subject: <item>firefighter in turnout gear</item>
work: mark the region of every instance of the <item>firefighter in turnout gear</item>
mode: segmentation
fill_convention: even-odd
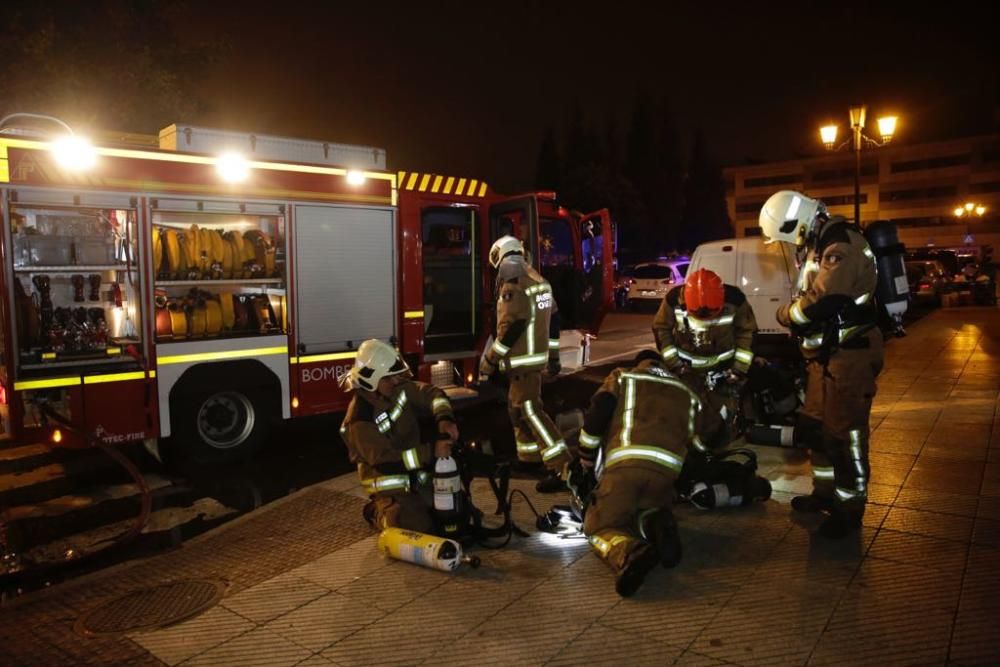
[[[638,355],[632,368],[613,371],[594,395],[580,435],[580,462],[585,467],[592,467],[603,445],[603,473],[586,509],[583,527],[593,551],[617,573],[616,590],[621,596],[630,596],[639,588],[648,572],[659,562],[665,567],[674,567],[681,559],[681,545],[671,508],[675,481],[680,472],[692,440],[696,438],[701,419],[701,399],[667,367],[657,351],[647,350]]]
[[[797,299],[778,308],[777,319],[799,336],[801,349],[807,363],[806,397],[795,430],[798,440],[812,451],[813,493],[793,499],[792,505],[797,511],[830,513],[819,528],[822,535],[833,538],[845,536],[860,527],[866,501],[869,476],[869,418],[878,375],[883,365],[883,336],[876,325],[877,315],[873,298],[877,284],[876,258],[860,229],[843,218],[829,216],[823,203],[795,192],[780,191],[768,199],[760,213],[760,227],[769,241],[789,242],[798,246],[800,265]]]
[[[459,436],[450,402],[442,390],[432,385],[412,380],[409,368],[392,346],[374,339],[364,342],[358,349],[355,365],[343,380],[346,389],[356,392],[347,410],[340,431],[352,461],[357,465],[361,483],[371,498],[365,508],[365,517],[379,530],[395,527],[426,533],[435,532],[431,513],[430,472],[435,458],[450,457],[451,444]],[[449,439],[439,439],[433,447],[421,442],[419,421],[420,417],[433,417],[440,433]]]
[[[674,288],[665,296],[654,319],[653,334],[664,364],[670,371],[679,375],[700,397],[704,405],[704,429],[693,443],[693,447],[701,452],[724,448],[733,437],[727,424],[735,410],[736,392],[729,385],[729,378],[723,379],[727,370],[743,377],[749,370],[754,358],[751,346],[757,326],[753,310],[742,291],[736,287],[724,284],[718,275],[706,269],[700,269],[687,276],[685,284]]]
[[[499,370],[505,374],[509,382],[508,410],[514,431],[518,458],[525,462],[542,461],[549,470],[560,471],[569,459],[569,451],[556,425],[543,409],[541,394],[542,372],[547,369],[552,375],[559,372],[558,326],[555,303],[550,284],[525,260],[522,243],[512,236],[503,236],[492,245],[489,258],[491,264],[497,271],[497,329],[494,344],[485,352],[480,368],[480,381],[487,381]]]

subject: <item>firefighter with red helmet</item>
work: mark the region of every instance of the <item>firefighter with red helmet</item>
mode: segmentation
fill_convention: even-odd
[[[681,377],[700,397],[704,405],[704,429],[692,445],[701,452],[726,446],[732,434],[727,425],[735,409],[735,393],[725,388],[732,378],[730,371],[738,376],[747,374],[754,359],[751,347],[757,326],[753,310],[742,291],[736,287],[725,284],[717,274],[707,269],[700,269],[688,275],[685,284],[674,288],[664,298],[653,321],[653,331],[657,346],[666,367]]]
[[[813,493],[792,498],[793,510],[814,513],[828,513],[818,531],[827,538],[841,538],[860,529],[866,502],[870,470],[868,448],[870,411],[876,390],[876,379],[883,366],[883,337],[877,325],[875,294],[878,287],[877,259],[860,227],[839,216],[830,216],[822,202],[793,191],[779,191],[766,201],[759,216],[762,232],[769,242],[784,242],[796,245],[800,264],[797,298],[777,308],[777,320],[798,336],[807,371],[805,401],[795,427],[795,439],[810,449],[813,477]]]
[[[514,429],[518,459],[524,462],[543,462],[550,471],[560,471],[569,460],[569,451],[561,433],[543,408],[541,395],[542,373],[546,368],[551,375],[559,373],[559,351],[557,309],[550,284],[526,261],[522,244],[517,238],[508,235],[498,239],[490,249],[489,262],[497,271],[496,337],[491,347],[485,351],[480,367],[480,381],[487,381],[499,370],[505,374],[509,382],[508,412]]]
[[[365,517],[377,528],[399,527],[424,533],[433,533],[430,487],[432,457],[443,458],[450,456],[451,445],[459,435],[451,405],[445,393],[438,387],[413,380],[409,368],[393,347],[379,340],[366,340],[359,348],[354,367],[345,375],[342,383],[345,389],[356,391],[339,429],[352,461],[357,465],[361,483],[370,499],[365,508]],[[431,417],[436,421],[438,432],[444,436],[433,446],[421,442],[419,421],[420,417]]]

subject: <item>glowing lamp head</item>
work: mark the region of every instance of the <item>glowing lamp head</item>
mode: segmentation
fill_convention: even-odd
[[[73,171],[84,171],[90,169],[96,164],[97,158],[95,149],[87,139],[73,135],[68,135],[54,141],[51,149],[57,164],[62,168]]]
[[[245,181],[249,177],[250,171],[250,165],[248,160],[238,153],[232,152],[228,152],[218,157],[216,164],[216,168],[219,175],[223,180],[229,183],[239,183]]]

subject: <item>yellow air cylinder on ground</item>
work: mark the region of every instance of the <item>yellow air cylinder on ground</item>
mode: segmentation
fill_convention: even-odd
[[[462,546],[454,540],[398,528],[386,528],[379,536],[377,547],[380,552],[393,558],[430,568],[445,571],[453,571],[462,563],[467,563],[475,568],[480,565],[479,557],[463,555]]]

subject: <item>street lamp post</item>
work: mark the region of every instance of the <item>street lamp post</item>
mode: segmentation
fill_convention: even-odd
[[[969,244],[970,228],[970,223],[974,215],[981,220],[987,209],[985,206],[976,202],[967,202],[962,206],[956,207],[953,212],[956,218],[964,218],[966,221],[966,234],[963,240],[965,244]]]
[[[878,118],[877,124],[882,141],[876,141],[863,133],[867,111],[866,105],[856,105],[849,108],[849,116],[852,133],[851,138],[839,145],[835,145],[839,127],[832,123],[820,128],[821,139],[828,150],[832,151],[841,150],[851,142],[855,155],[854,194],[854,219],[857,224],[861,225],[860,201],[861,151],[864,146],[880,147],[889,143],[895,133],[898,116],[886,116]]]

